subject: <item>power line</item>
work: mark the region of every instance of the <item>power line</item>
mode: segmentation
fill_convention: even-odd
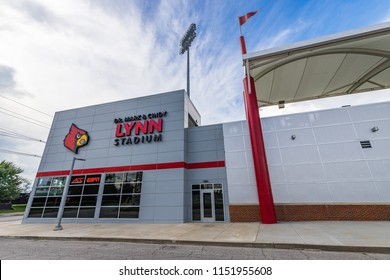
[[[10,135],[3,133],[0,132],[0,136],[2,136],[18,139],[30,141],[40,142],[42,143],[46,143],[45,141],[36,139],[29,139],[28,137],[16,136]]]
[[[4,149],[0,149],[0,152],[15,154],[19,155],[28,156],[36,157],[41,158],[41,156],[33,154],[26,153],[14,151]]]
[[[23,134],[15,131],[6,129],[4,128],[0,128],[0,133],[4,135],[15,136],[21,137],[31,140],[42,141],[42,140],[26,135]]]
[[[7,129],[1,128],[0,129],[0,135],[13,138],[25,140],[32,141],[40,142],[42,143],[46,143],[45,141],[29,136],[13,131]]]
[[[0,113],[2,113],[13,117],[27,122],[34,124],[38,126],[40,126],[48,129],[50,128],[49,125],[44,123],[45,125],[38,124],[30,120],[20,117],[15,116],[5,112],[0,111]],[[22,116],[22,115],[15,113],[12,114],[16,114]]]
[[[3,110],[8,112],[12,114],[14,114],[20,116],[24,118],[26,118],[26,116],[18,113],[16,113],[10,110],[0,107],[0,110]],[[44,125],[49,125],[48,123],[41,121],[30,117],[28,118],[36,122],[40,123]]]
[[[24,104],[9,98],[2,95],[0,95],[0,97],[4,98],[20,105],[35,111],[50,117],[54,117],[53,116],[41,111],[36,109]]]

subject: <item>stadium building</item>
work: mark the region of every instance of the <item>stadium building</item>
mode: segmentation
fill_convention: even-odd
[[[261,222],[320,220],[390,220],[390,102],[353,106],[345,106],[333,109],[263,118],[259,121],[259,107],[270,105],[282,106],[287,103],[390,88],[390,23],[322,38],[242,56],[247,74],[244,79],[244,96],[247,120],[205,126],[201,126],[201,116],[184,90],[56,112],[23,221],[27,223],[55,222],[63,205],[63,222],[161,223],[208,222]]]

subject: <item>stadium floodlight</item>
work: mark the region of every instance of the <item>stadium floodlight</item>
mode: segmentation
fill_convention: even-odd
[[[193,41],[196,37],[196,24],[192,23],[189,27],[186,32],[183,36],[180,42],[180,55],[183,55],[186,51],[187,53],[187,93],[189,97],[190,95],[190,69],[189,65],[190,63],[189,54],[189,50]]]
[[[194,23],[192,23],[189,27],[186,32],[183,36],[180,42],[180,48],[181,46],[180,53],[181,55],[185,53],[185,51],[188,51],[192,43],[196,36],[196,24]]]

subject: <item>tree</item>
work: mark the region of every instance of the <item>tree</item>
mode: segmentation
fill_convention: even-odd
[[[21,178],[22,180],[22,184],[20,185],[20,189],[21,193],[29,193],[31,192],[32,184],[31,186],[31,181],[25,178]]]
[[[18,167],[11,162],[8,162],[4,160],[0,162],[0,201],[4,201],[4,200],[9,202],[15,198],[19,197],[21,191],[20,186],[25,180],[20,175],[24,170]]]

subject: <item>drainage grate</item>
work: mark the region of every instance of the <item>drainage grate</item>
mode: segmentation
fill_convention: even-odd
[[[371,144],[369,140],[364,140],[366,141],[360,141],[361,146],[363,149],[366,148],[372,148]]]

